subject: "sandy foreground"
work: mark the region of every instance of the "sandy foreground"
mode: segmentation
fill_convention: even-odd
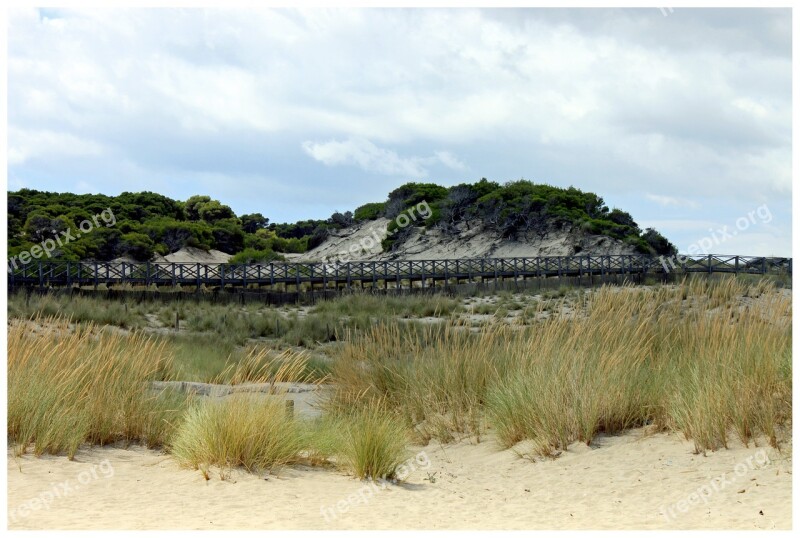
[[[705,455],[693,455],[693,445],[675,434],[646,434],[641,428],[619,436],[600,438],[590,447],[577,443],[555,460],[535,461],[518,456],[524,445],[501,451],[491,438],[478,444],[465,440],[443,448],[435,442],[426,447],[413,447],[406,468],[410,473],[405,483],[369,485],[334,470],[308,467],[287,468],[266,478],[235,470],[222,481],[217,471],[207,482],[199,472],[180,468],[167,454],[141,448],[94,448],[80,451],[73,462],[61,457],[8,456],[8,505],[10,529],[565,529],[666,528],[791,529],[791,445],[783,447],[781,454],[771,448],[735,446]]]

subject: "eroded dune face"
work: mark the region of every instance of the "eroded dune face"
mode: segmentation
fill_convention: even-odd
[[[221,251],[212,249],[207,251],[192,247],[185,247],[164,257],[164,261],[172,263],[183,263],[181,262],[213,264],[227,263],[231,257],[231,255]]]
[[[398,242],[392,252],[382,252],[381,243],[387,236],[388,219],[381,218],[334,231],[321,245],[305,253],[293,257],[292,261],[306,261],[341,262],[352,261],[444,259],[484,257],[521,257],[620,254],[635,254],[635,249],[619,240],[608,237],[588,234],[568,227],[553,229],[542,235],[533,234],[515,239],[502,238],[498,233],[486,229],[481,223],[459,224],[454,232],[446,232],[440,228],[411,227]]]

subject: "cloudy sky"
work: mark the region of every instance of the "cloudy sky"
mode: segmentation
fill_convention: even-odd
[[[103,193],[150,190],[183,200],[199,192],[220,199],[239,213],[261,212],[275,222],[324,217],[384,198],[390,190],[411,179],[450,185],[484,177],[501,182],[522,179],[598,192],[610,206],[629,210],[642,227],[655,225],[685,253],[695,245],[715,253],[791,256],[791,11],[785,10],[644,10],[429,10],[15,10],[9,15],[8,102],[8,188]]]

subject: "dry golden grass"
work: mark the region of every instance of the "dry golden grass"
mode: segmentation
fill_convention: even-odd
[[[603,288],[557,308],[535,305],[531,325],[496,321],[476,330],[465,322],[422,324],[383,321],[349,334],[333,350],[332,394],[326,420],[309,424],[286,415],[282,399],[274,397],[284,381],[310,381],[307,354],[288,351],[278,355],[254,346],[216,378],[225,383],[272,383],[272,396],[232,398],[194,403],[179,395],[153,393],[149,381],[173,378],[168,342],[49,319],[8,326],[8,433],[17,453],[65,453],[71,458],[80,444],[125,441],[167,446],[184,464],[201,469],[241,465],[255,471],[301,460],[331,460],[362,477],[392,476],[411,431],[423,442],[434,437],[446,442],[460,435],[480,436],[490,428],[504,447],[531,439],[539,455],[553,456],[575,441],[590,443],[597,435],[644,425],[681,432],[694,442],[697,452],[726,446],[733,436],[748,444],[763,435],[776,447],[791,421],[791,297],[765,282],[748,283],[734,278],[713,282],[693,278],[677,286]]]
[[[288,414],[282,400],[253,395],[244,394],[232,396],[221,401],[207,400],[199,402],[189,409],[171,444],[171,452],[181,463],[207,473],[211,465],[224,469],[241,466],[252,472],[267,470],[296,461],[305,446],[303,432],[297,420]]]
[[[449,435],[452,431],[480,435],[489,422],[505,447],[524,439],[532,439],[542,455],[554,454],[576,440],[588,443],[600,432],[611,433],[646,424],[679,431],[693,440],[698,451],[726,446],[732,433],[747,443],[760,434],[768,437],[773,445],[778,445],[778,429],[791,420],[791,299],[765,283],[751,286],[733,278],[711,283],[695,278],[677,286],[605,288],[587,296],[583,310],[569,315],[555,315],[528,328],[494,323],[476,334],[457,322],[413,332],[394,326],[378,325],[364,335],[355,336],[338,351],[332,377],[337,390],[331,404],[332,409],[349,408],[382,399],[425,437]],[[447,420],[447,431],[443,431],[442,420]]]
[[[164,444],[183,409],[184,399],[176,395],[152,393],[148,386],[151,380],[167,378],[170,367],[170,357],[163,353],[163,346],[152,339],[139,334],[122,335],[118,333],[98,331],[93,325],[70,328],[64,319],[36,320],[38,324],[48,328],[43,334],[32,334],[26,324],[19,323],[9,326],[8,334],[8,434],[17,454],[24,453],[31,445],[35,454],[65,452],[72,458],[81,443],[103,444],[118,441],[140,441],[150,446]]]

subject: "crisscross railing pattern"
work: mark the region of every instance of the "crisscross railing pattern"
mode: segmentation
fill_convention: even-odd
[[[268,286],[287,284],[299,286],[304,283],[349,286],[355,283],[386,283],[431,282],[456,280],[524,278],[534,277],[682,273],[711,273],[792,274],[792,258],[721,255],[678,256],[669,258],[633,255],[573,256],[494,258],[475,258],[436,260],[409,260],[359,261],[331,264],[320,263],[216,264],[154,262],[38,261],[24,265],[9,266],[8,283],[10,287],[36,285],[40,286],[107,285],[119,284],[168,286],[245,287],[249,285]]]

